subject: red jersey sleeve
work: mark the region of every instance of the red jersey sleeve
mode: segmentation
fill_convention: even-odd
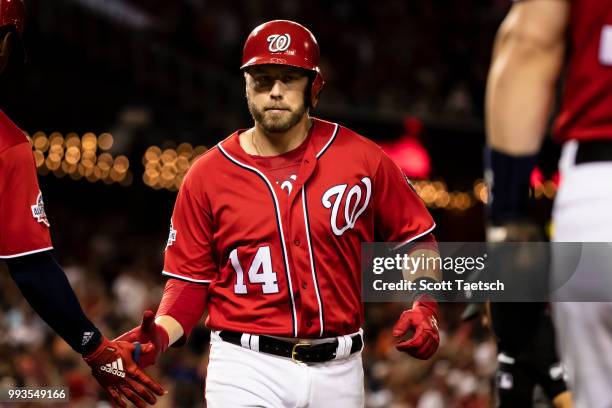
[[[43,200],[38,184],[36,170],[30,143],[19,143],[0,152],[0,258],[10,258],[27,255],[52,249],[48,222],[45,212]]]
[[[386,154],[382,152],[382,156],[374,177],[374,199],[375,227],[379,236],[386,242],[410,242],[431,232],[436,225],[421,199],[417,194],[402,171]]]
[[[218,273],[218,268],[213,256],[212,237],[212,215],[206,199],[203,193],[201,184],[195,181],[192,171],[187,174],[179,191],[171,220],[170,233],[166,248],[163,275],[191,282],[207,284],[213,281]]]

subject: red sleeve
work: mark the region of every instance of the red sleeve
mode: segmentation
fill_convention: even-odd
[[[174,318],[180,324],[184,332],[184,336],[172,345],[179,346],[184,343],[193,329],[198,323],[202,317],[206,308],[208,287],[209,286],[175,279],[169,279],[166,284],[164,291],[156,316],[168,315]]]
[[[197,182],[194,171],[190,171],[185,178],[178,194],[171,220],[170,233],[165,253],[164,275],[191,282],[205,284],[211,283],[217,277],[218,269],[213,255],[212,238],[212,216],[205,197],[201,188],[201,184]]]
[[[30,143],[20,143],[0,152],[0,258],[12,258],[52,249],[49,231],[49,224],[45,213],[43,200],[37,180],[36,169]]]
[[[384,152],[374,177],[374,197],[375,227],[379,236],[386,242],[409,242],[419,238],[431,232],[436,225],[421,199],[416,193],[401,170]]]

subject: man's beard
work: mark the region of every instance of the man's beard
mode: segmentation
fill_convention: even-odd
[[[306,106],[303,104],[296,112],[288,109],[285,111],[289,114],[277,115],[266,115],[266,108],[259,109],[248,99],[248,107],[251,115],[256,122],[260,124],[264,131],[268,133],[279,133],[286,132],[299,122],[306,112]]]

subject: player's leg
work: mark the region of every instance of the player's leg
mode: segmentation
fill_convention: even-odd
[[[496,374],[495,383],[497,394],[497,408],[531,407],[533,403],[533,399],[535,382],[526,371],[524,366],[518,363],[514,357],[502,352],[498,356],[498,368]]]
[[[612,354],[612,303],[604,303],[560,302],[553,305],[555,322],[559,335],[558,339],[559,347],[568,375],[575,402],[576,408],[603,408],[612,406],[612,393],[610,389],[612,374],[611,354]]]
[[[566,372],[561,362],[557,350],[555,330],[553,326],[552,319],[547,310],[542,312],[537,329],[533,334],[533,343],[522,358],[523,363],[527,366],[529,372],[543,390],[548,398],[556,408],[572,408],[572,400],[566,384]]]
[[[573,299],[576,290],[585,291],[587,300],[589,294],[605,295],[612,286],[612,270],[607,268],[599,271],[588,270],[589,277],[593,277],[593,271],[599,275],[594,284],[571,288],[570,293],[555,293],[557,303],[553,303],[553,313],[558,342],[559,350],[569,377],[569,384],[574,397],[574,403],[577,408],[612,407],[612,392],[610,392],[610,378],[612,378],[612,303],[566,302]],[[569,142],[564,146],[560,164],[562,182],[556,198],[553,214],[554,224],[554,240],[558,242],[612,242],[612,212],[609,207],[612,202],[612,187],[604,181],[612,179],[612,162],[595,162],[575,165],[575,156],[578,145],[574,142]],[[591,258],[583,256],[580,262],[603,264]],[[580,265],[575,273],[580,274]],[[553,279],[557,272],[553,268]]]
[[[496,384],[500,407],[527,406],[532,406],[535,385],[540,385],[551,400],[566,390],[563,373],[555,345],[555,334],[548,308],[547,303],[490,303],[490,314],[493,328],[497,338],[499,351],[498,359],[499,363]]]
[[[318,364],[308,366],[309,375],[311,379],[311,385],[308,404],[308,408],[318,408],[337,407],[356,408],[363,407],[365,402],[364,397],[364,374],[361,353],[357,353],[345,359],[335,360],[330,362]]]
[[[298,405],[299,393],[308,388],[307,379],[301,367],[290,360],[253,351],[221,340],[214,331],[211,335],[211,347],[206,379],[205,396],[208,408],[252,408],[256,407],[275,408],[294,408]]]

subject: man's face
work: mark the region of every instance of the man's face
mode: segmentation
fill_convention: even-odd
[[[299,122],[307,110],[305,103],[305,94],[308,83],[308,78],[305,71],[298,68],[279,65],[261,65],[248,68],[245,72],[247,101],[249,110],[253,118],[268,133],[280,133],[285,132]]]

